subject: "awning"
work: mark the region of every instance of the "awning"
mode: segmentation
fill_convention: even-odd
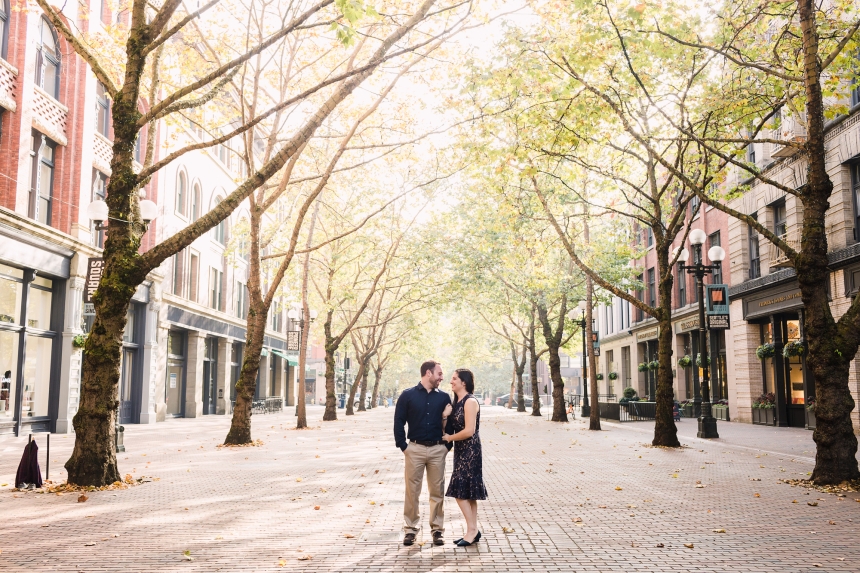
[[[298,366],[298,362],[297,358],[289,356],[281,351],[277,349],[271,349],[272,353],[277,356],[278,356],[287,361],[288,364],[292,366]]]

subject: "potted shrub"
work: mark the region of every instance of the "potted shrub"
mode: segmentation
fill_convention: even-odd
[[[689,355],[685,355],[678,360],[678,366],[682,368],[687,368],[691,366],[692,364],[692,359]]]
[[[78,334],[73,337],[72,342],[73,347],[77,349],[83,349],[89,334]]]
[[[712,405],[712,414],[716,419],[725,421],[729,421],[728,400],[722,399]]]
[[[694,418],[695,410],[693,400],[688,399],[681,402],[680,406],[683,416],[687,418]]]
[[[805,352],[805,345],[800,341],[792,341],[785,344],[783,348],[783,355],[785,358],[789,358],[802,356]]]
[[[759,346],[756,350],[756,356],[761,360],[774,357],[776,355],[775,346],[770,343],[766,343]]]
[[[659,366],[659,362],[658,360],[654,360],[649,363],[648,364],[648,369],[652,371],[654,371],[658,370]]]
[[[698,353],[696,359],[696,363],[697,367],[701,368],[703,367],[702,362],[702,358],[701,353]],[[707,364],[709,367],[711,363],[711,359],[709,355],[707,358]]]
[[[596,380],[601,381],[604,379],[604,375],[602,373],[598,373],[596,376]]]
[[[623,397],[619,400],[619,404],[625,405],[631,402],[636,402],[640,400],[635,389],[631,387],[628,387],[623,390]]]
[[[618,375],[617,372],[610,372],[608,375],[609,380],[613,380],[613,381],[618,379]]]
[[[648,363],[640,363],[638,366],[638,371],[641,372],[646,372],[649,370],[649,366]]]
[[[815,407],[815,397],[809,396],[805,411],[806,417],[806,428],[810,430],[814,430],[816,426]]]

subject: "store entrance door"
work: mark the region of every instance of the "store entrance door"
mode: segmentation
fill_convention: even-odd
[[[136,349],[132,348],[124,348],[122,356],[121,373],[119,393],[119,423],[124,424],[133,423],[133,380],[136,362]]]
[[[212,415],[216,413],[217,375],[217,369],[218,339],[210,337],[205,339],[205,349],[203,371],[203,415]]]

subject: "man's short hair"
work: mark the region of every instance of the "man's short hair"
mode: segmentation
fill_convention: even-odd
[[[429,371],[433,371],[437,365],[442,364],[434,360],[429,360],[422,363],[420,368],[421,378]]]

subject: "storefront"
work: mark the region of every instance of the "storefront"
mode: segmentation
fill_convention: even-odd
[[[806,406],[814,395],[814,380],[806,365],[805,355],[785,357],[784,351],[786,344],[804,342],[803,324],[803,308],[799,289],[796,280],[743,298],[744,318],[750,323],[758,325],[759,345],[773,344],[772,355],[761,360],[761,394],[773,393],[775,404],[775,418],[777,426],[806,427]]]
[[[641,398],[647,400],[653,400],[656,395],[657,381],[657,370],[650,368],[649,365],[653,362],[658,360],[658,346],[659,326],[654,326],[634,333],[638,347],[638,355],[640,359],[639,365],[645,364],[645,369],[640,371],[644,377],[644,384],[639,393]]]
[[[699,319],[696,314],[678,319],[674,322],[676,338],[677,359],[684,356],[690,356],[692,363],[690,367],[686,368],[677,367],[679,374],[678,386],[685,388],[686,399],[693,399],[697,396],[704,399],[701,393],[701,381],[703,377],[703,365],[700,356],[700,342]],[[728,399],[728,378],[726,354],[726,335],[724,330],[706,330],[706,338],[708,351],[710,395],[711,402],[715,403],[720,400]]]

